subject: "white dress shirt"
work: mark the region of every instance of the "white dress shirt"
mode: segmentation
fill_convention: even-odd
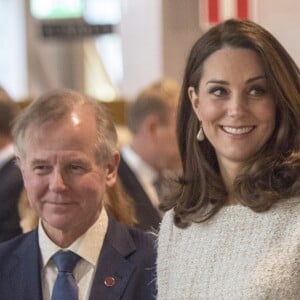
[[[159,176],[158,172],[143,160],[129,145],[123,147],[121,153],[124,160],[130,168],[134,173],[148,196],[153,206],[158,210],[159,201],[158,196],[156,190],[154,186],[154,182],[156,181]]]
[[[70,250],[79,255],[82,259],[77,264],[73,273],[78,285],[79,293],[79,300],[85,300],[89,299],[90,292],[96,269],[98,262],[99,255],[101,250],[108,225],[108,215],[103,207],[100,216],[96,222],[80,237],[67,248],[62,250]],[[38,235],[42,261],[42,268],[41,277],[43,297],[44,300],[51,300],[53,287],[58,273],[57,268],[50,258],[58,251],[62,249],[51,241],[45,232],[40,220],[38,230]]]

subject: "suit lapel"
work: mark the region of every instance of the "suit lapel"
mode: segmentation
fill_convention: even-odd
[[[29,233],[24,242],[18,251],[19,252],[14,253],[16,259],[14,261],[8,276],[12,284],[11,288],[15,291],[18,296],[16,299],[31,300],[38,300],[42,299],[41,279],[40,262],[40,251],[38,245],[37,230]]]
[[[141,184],[134,173],[127,164],[123,157],[121,155],[120,163],[118,171],[119,176],[124,188],[128,194],[134,202],[136,213],[139,223],[136,227],[145,230],[152,230],[153,228],[156,230],[158,229],[161,219],[158,211],[153,206],[149,198]]]
[[[134,265],[126,259],[127,256],[136,251],[135,245],[126,227],[110,219],[108,229],[101,252],[90,295],[90,300],[103,299],[110,300],[108,299],[116,300],[120,299],[128,283],[128,281],[134,269]]]

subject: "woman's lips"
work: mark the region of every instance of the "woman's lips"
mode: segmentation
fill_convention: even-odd
[[[223,131],[227,133],[235,135],[239,135],[246,134],[254,130],[255,126],[241,126],[237,127],[225,126],[220,126]]]

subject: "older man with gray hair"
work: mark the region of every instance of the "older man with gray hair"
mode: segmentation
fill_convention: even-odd
[[[77,92],[63,89],[44,94],[30,105],[18,118],[13,130],[18,160],[30,204],[40,218],[38,228],[30,233],[0,245],[0,292],[2,299],[42,299],[46,300],[99,299],[155,299],[155,282],[154,278],[155,256],[154,244],[151,236],[133,229],[129,229],[114,220],[108,215],[103,206],[103,198],[106,190],[115,184],[119,160],[116,131],[101,105],[93,100]]]

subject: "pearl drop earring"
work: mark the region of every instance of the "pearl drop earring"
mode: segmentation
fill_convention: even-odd
[[[202,126],[201,124],[198,132],[196,138],[198,141],[203,141],[205,138]]]

